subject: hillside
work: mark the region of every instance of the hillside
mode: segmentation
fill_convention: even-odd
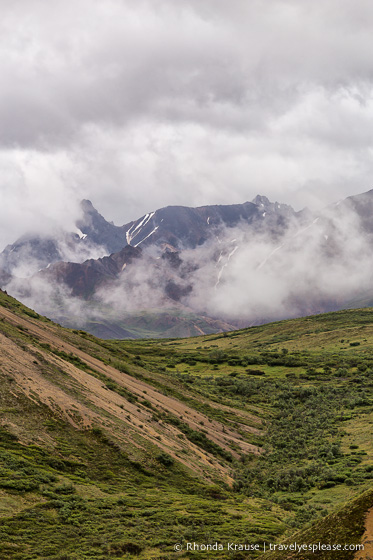
[[[82,331],[63,329],[0,291],[1,413],[0,452],[0,556],[16,560],[46,559],[169,558],[179,557],[252,558],[249,553],[217,551],[190,554],[185,548],[186,543],[281,543],[299,530],[307,542],[325,534],[335,542],[341,541],[341,526],[347,527],[354,511],[353,531],[345,535],[355,544],[363,538],[365,513],[373,506],[373,496],[368,491],[373,481],[373,309],[353,310],[288,321],[233,332],[186,339],[119,341],[102,341]],[[174,553],[175,543],[184,545],[184,553]],[[323,559],[342,558],[328,554]],[[353,559],[350,550],[343,558]],[[332,520],[344,518],[343,525]]]

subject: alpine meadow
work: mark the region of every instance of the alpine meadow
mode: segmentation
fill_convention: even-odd
[[[11,559],[156,558],[197,557],[201,552],[174,553],[174,543],[222,543],[224,552],[204,551],[205,557],[224,558],[314,558],[313,551],[294,556],[284,552],[263,553],[263,543],[297,542],[302,543],[338,543],[356,545],[372,537],[366,534],[366,516],[372,516],[373,442],[373,311],[367,308],[296,319],[220,334],[184,339],[102,341],[83,331],[62,328],[1,292],[1,472],[1,555]],[[261,553],[226,552],[227,543],[258,543]],[[337,558],[354,559],[354,551],[340,551]],[[326,551],[318,557],[336,559],[335,552]]]

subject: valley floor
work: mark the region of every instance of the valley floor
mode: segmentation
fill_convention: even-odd
[[[373,508],[373,440],[373,309],[355,310],[288,321],[221,334],[186,339],[119,341],[102,341],[82,331],[61,328],[0,291],[0,409],[0,557],[18,560],[68,560],[120,558],[161,559],[201,557],[228,558],[313,558],[312,554],[262,554],[264,543],[280,543],[293,538],[312,543],[326,538],[330,542],[357,543],[370,541],[370,515],[365,527],[366,514]],[[227,543],[257,544],[262,552],[227,551]],[[208,544],[220,543],[225,550],[188,550],[187,543]],[[326,559],[355,559],[352,551],[317,556]]]

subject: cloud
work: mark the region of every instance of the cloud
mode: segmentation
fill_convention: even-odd
[[[346,203],[340,207],[336,206],[329,208],[305,227],[301,227],[294,221],[290,223],[283,237],[275,240],[269,232],[256,233],[241,229],[227,230],[221,239],[220,259],[214,261],[206,252],[207,246],[198,249],[199,255],[189,256],[199,262],[200,266],[194,277],[193,291],[187,302],[191,307],[231,322],[238,321],[244,326],[281,319],[306,315],[344,308],[351,302],[366,298],[371,292],[371,279],[373,272],[373,264],[371,258],[371,235],[362,229],[360,220]]]
[[[221,0],[174,2],[170,0],[109,0],[105,2],[82,0],[47,3],[40,0],[3,0],[0,27],[0,69],[3,83],[0,93],[0,241],[3,245],[30,228],[48,228],[52,219],[66,228],[78,212],[78,198],[90,198],[104,215],[120,225],[167,204],[195,205],[240,202],[252,199],[258,192],[300,208],[307,204],[318,208],[342,197],[369,189],[372,172],[373,63],[371,57],[373,42],[370,25],[373,9],[369,0],[318,0],[312,3],[301,0],[236,1],[229,4]]]
[[[203,246],[181,252],[182,263],[179,268],[173,268],[166,259],[159,259],[146,250],[142,257],[125,266],[122,273],[98,287],[95,293],[86,300],[72,296],[71,290],[43,274],[35,275],[26,282],[15,278],[6,288],[10,293],[37,311],[65,324],[81,327],[88,321],[125,323],[126,315],[146,311],[176,308],[180,311],[190,310],[201,316],[208,316],[241,327],[282,319],[330,311],[367,301],[372,297],[371,282],[373,267],[371,256],[372,227],[363,212],[360,217],[349,203],[343,203],[329,208],[316,218],[305,219],[301,222],[294,218],[289,221],[283,231],[273,229],[273,222],[261,228],[252,228],[246,223],[217,232]],[[167,296],[170,292],[184,294],[177,303]],[[371,204],[371,194],[366,201],[359,199],[360,210]]]

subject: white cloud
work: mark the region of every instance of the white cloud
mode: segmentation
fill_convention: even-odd
[[[370,188],[372,172],[373,66],[372,4],[366,0],[300,0],[278,0],[258,1],[188,0],[184,2],[133,0],[118,1],[58,0],[50,4],[41,0],[3,0],[0,27],[0,69],[2,80],[0,95],[0,244],[4,245],[31,227],[48,227],[53,220],[69,226],[78,212],[77,199],[89,197],[105,216],[121,224],[166,204],[190,205],[241,202],[254,197],[258,192],[299,207],[309,203],[316,208],[335,200]]]

